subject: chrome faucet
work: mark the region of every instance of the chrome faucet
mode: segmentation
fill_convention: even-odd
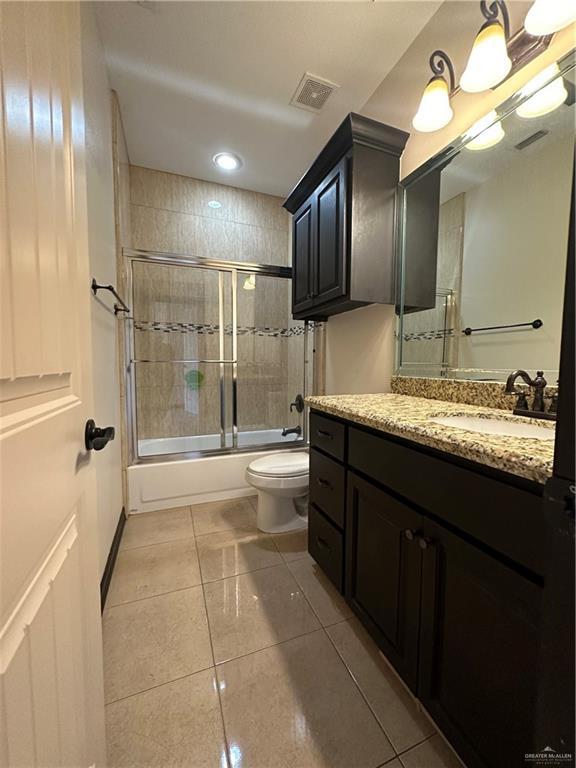
[[[511,373],[508,377],[505,390],[506,394],[518,394],[518,399],[513,414],[528,416],[535,418],[556,419],[555,411],[552,409],[545,413],[544,393],[547,383],[542,371],[537,371],[536,377],[533,380],[525,370],[520,369]],[[516,389],[515,382],[520,377],[533,391],[533,396],[532,407],[529,406],[526,393],[524,391]]]

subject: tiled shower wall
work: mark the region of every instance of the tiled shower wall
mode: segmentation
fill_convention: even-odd
[[[438,295],[436,308],[411,314],[404,316],[402,358],[403,364],[419,364],[425,366],[441,366],[445,350],[445,361],[449,367],[458,367],[458,338],[461,297],[462,257],[462,244],[464,221],[464,194],[460,194],[440,205],[439,218],[437,279],[437,293],[451,292],[450,298]]]
[[[281,198],[139,167],[130,166],[131,192],[131,212],[133,248],[164,251],[208,258],[281,265],[289,265],[289,215],[281,206]],[[211,201],[221,202],[221,208],[212,208],[207,204]]]
[[[280,265],[289,265],[289,218],[278,198],[133,166],[130,168],[132,240],[135,249],[178,253],[232,261]],[[291,320],[290,281],[256,275],[254,291],[243,289],[247,273],[239,273],[237,293],[238,311],[238,418],[240,431],[276,428],[297,423],[297,414],[290,414],[289,404],[303,388],[303,324]],[[134,275],[134,303],[136,358],[150,360],[219,359],[218,275],[217,271],[137,262]],[[136,364],[138,430],[140,439],[216,434],[220,428],[220,366],[213,364],[190,365],[164,362]],[[225,343],[224,358],[231,358],[231,275],[223,274]],[[225,365],[226,413],[227,428],[231,428],[231,367]],[[212,199],[221,203],[220,209],[207,206]]]

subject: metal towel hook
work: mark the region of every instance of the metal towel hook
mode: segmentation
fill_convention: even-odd
[[[131,311],[119,295],[113,285],[104,285],[98,284],[95,278],[92,279],[91,288],[95,297],[97,294],[98,290],[106,290],[113,294],[117,301],[114,305],[114,313],[116,316],[120,312],[128,313]]]

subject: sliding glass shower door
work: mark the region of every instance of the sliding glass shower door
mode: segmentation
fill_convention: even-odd
[[[197,454],[262,446],[281,446],[304,438],[304,421],[301,414],[291,405],[298,394],[305,395],[307,363],[312,332],[303,323],[291,320],[291,289],[290,270],[283,268],[260,268],[224,262],[176,259],[140,254],[129,258],[129,280],[132,299],[132,315],[128,322],[128,407],[133,461],[170,455]],[[283,428],[299,428],[300,432],[282,436]]]

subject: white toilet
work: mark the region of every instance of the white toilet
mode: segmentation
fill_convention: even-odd
[[[309,478],[309,454],[302,452],[283,452],[266,455],[251,462],[246,471],[246,481],[258,491],[257,526],[260,531],[271,533],[279,533],[304,529],[308,526],[307,509]]]

